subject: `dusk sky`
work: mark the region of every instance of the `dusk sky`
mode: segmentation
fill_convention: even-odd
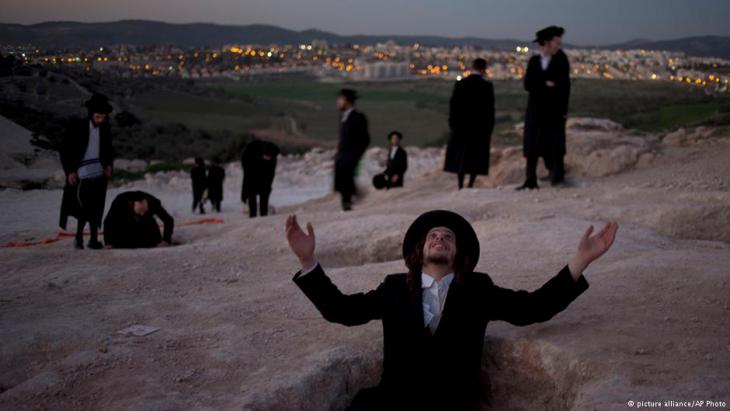
[[[730,35],[730,1],[726,0],[413,0],[162,0],[126,0],[122,1],[76,0],[4,0],[0,22],[28,24],[49,21],[68,20],[90,22],[136,19],[157,20],[176,23],[189,22],[205,22],[242,25],[255,23],[270,24],[297,30],[315,28],[342,34],[429,34],[453,37],[472,36],[488,38],[529,39],[537,28],[552,24],[563,25],[567,30],[565,41],[575,44],[605,44],[640,38],[658,40],[700,35]]]

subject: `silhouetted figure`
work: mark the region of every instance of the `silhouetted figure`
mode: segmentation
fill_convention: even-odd
[[[354,109],[355,103],[358,97],[355,90],[343,89],[338,93],[337,106],[340,112],[339,131],[339,139],[337,151],[335,158],[334,190],[340,193],[342,208],[346,212],[352,209],[352,199],[357,193],[355,182],[356,170],[361,159],[370,142],[367,119],[365,115]]]
[[[78,221],[75,242],[76,249],[83,249],[83,230],[88,221],[90,229],[90,240],[87,247],[94,249],[103,248],[97,237],[104,210],[107,185],[108,179],[111,177],[114,157],[111,133],[107,117],[113,109],[104,95],[94,94],[85,104],[88,111],[88,116],[72,123],[66,133],[60,148],[60,159],[66,175],[66,182],[63,194],[59,224],[61,228],[66,229],[68,216],[74,216]]]
[[[537,182],[537,168],[538,158],[542,157],[550,173],[548,178],[553,186],[564,182],[564,157],[566,150],[566,138],[565,129],[570,91],[570,69],[567,57],[560,48],[564,29],[560,27],[550,26],[536,33],[536,41],[540,46],[540,52],[529,59],[524,79],[524,86],[529,94],[524,126],[523,154],[526,159],[526,179],[523,185],[517,188],[518,190],[539,188]]]
[[[130,191],[119,194],[114,200],[104,221],[104,237],[105,245],[112,248],[147,248],[171,245],[174,226],[174,219],[162,206],[159,199],[143,191]],[[160,234],[158,223],[155,217],[159,218],[164,225],[164,233]]]
[[[397,131],[392,131],[388,136],[390,146],[389,147],[385,172],[377,174],[373,177],[373,184],[376,189],[388,189],[396,187],[402,187],[404,183],[404,175],[408,167],[407,156],[407,152],[400,145],[403,135]]]
[[[459,189],[463,188],[465,175],[470,174],[468,187],[473,187],[477,175],[487,175],[489,170],[491,134],[495,123],[495,102],[494,91],[492,83],[484,78],[486,72],[487,64],[484,59],[478,58],[472,63],[472,72],[468,77],[456,82],[450,102],[449,123],[451,134],[447,147],[444,167],[444,171],[457,173]]]
[[[199,157],[195,157],[195,165],[191,168],[190,173],[192,183],[193,199],[192,211],[195,212],[198,208],[201,214],[205,214],[204,203],[204,197],[207,186],[207,174],[204,160]]]
[[[211,165],[208,169],[207,185],[208,189],[208,198],[216,212],[221,212],[221,205],[223,198],[223,185],[225,177],[225,170],[220,164],[220,159],[214,158]]]
[[[253,218],[259,214],[262,216],[268,216],[268,203],[276,170],[277,158],[280,152],[278,146],[273,143],[259,140],[254,140],[247,145],[242,153],[241,162],[243,173],[243,182],[241,194],[241,201],[247,204],[249,209],[249,216]]]

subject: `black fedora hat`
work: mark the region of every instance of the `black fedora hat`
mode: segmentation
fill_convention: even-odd
[[[94,93],[89,100],[85,101],[85,105],[89,112],[94,113],[101,113],[108,114],[112,112],[113,108],[109,103],[107,97],[103,95],[98,93]]]
[[[557,26],[552,25],[536,32],[536,39],[532,41],[535,42],[548,41],[555,37],[562,37],[565,31],[564,28]]]
[[[403,140],[403,134],[400,132],[396,130],[394,130],[387,134],[387,139],[390,140],[390,137],[393,135],[397,135],[399,139],[399,140]]]
[[[446,210],[432,210],[421,215],[411,224],[406,233],[403,242],[403,255],[404,259],[411,253],[418,242],[425,237],[429,230],[435,227],[446,227],[450,229],[454,232],[456,237],[457,247],[468,256],[470,266],[469,269],[473,270],[476,266],[479,258],[480,250],[479,242],[476,233],[470,223],[462,216],[454,212]]]
[[[359,97],[359,96],[356,90],[347,88],[342,88],[338,93],[339,96],[343,96],[344,98],[350,102],[355,102]]]

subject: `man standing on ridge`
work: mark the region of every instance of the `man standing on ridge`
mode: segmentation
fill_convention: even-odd
[[[567,57],[561,49],[564,28],[551,26],[537,32],[535,41],[540,45],[540,51],[529,59],[524,79],[524,86],[529,95],[524,124],[523,154],[526,160],[526,181],[516,190],[538,189],[536,170],[538,158],[542,157],[549,172],[546,178],[554,186],[564,183],[564,157],[566,150],[566,136],[565,129],[570,91],[570,67]]]
[[[456,173],[458,177],[458,188],[463,189],[465,175],[469,174],[468,188],[472,188],[477,175],[487,175],[489,170],[491,136],[495,122],[495,102],[494,89],[492,83],[484,78],[487,67],[486,60],[478,58],[473,61],[471,74],[467,77],[456,82],[450,102],[449,117],[449,124],[451,133],[446,152],[444,167],[444,171]]]
[[[339,91],[337,99],[337,107],[340,112],[339,129],[339,138],[335,161],[334,190],[340,193],[342,209],[347,212],[352,209],[353,196],[357,195],[355,180],[358,165],[370,142],[367,119],[365,115],[355,109],[355,103],[358,97],[355,90],[345,88]]]

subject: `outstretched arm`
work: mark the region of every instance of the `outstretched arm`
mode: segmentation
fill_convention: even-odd
[[[385,289],[382,282],[377,289],[364,293],[359,293],[348,295],[343,294],[329,279],[314,255],[315,245],[315,236],[313,227],[311,223],[307,223],[307,234],[302,230],[294,214],[287,218],[285,227],[287,239],[291,250],[298,257],[302,269],[294,275],[293,280],[300,288],[320,312],[326,320],[349,326],[364,324],[373,319],[382,319]]]
[[[533,323],[547,321],[563,310],[590,286],[582,274],[591,262],[603,255],[613,243],[618,226],[614,221],[606,225],[597,235],[590,237],[594,227],[589,227],[583,235],[580,241],[577,253],[563,269],[540,288],[532,292],[528,292],[524,290],[512,290],[496,286],[492,287],[492,292],[488,299],[490,319],[507,321],[515,325],[528,325]]]

